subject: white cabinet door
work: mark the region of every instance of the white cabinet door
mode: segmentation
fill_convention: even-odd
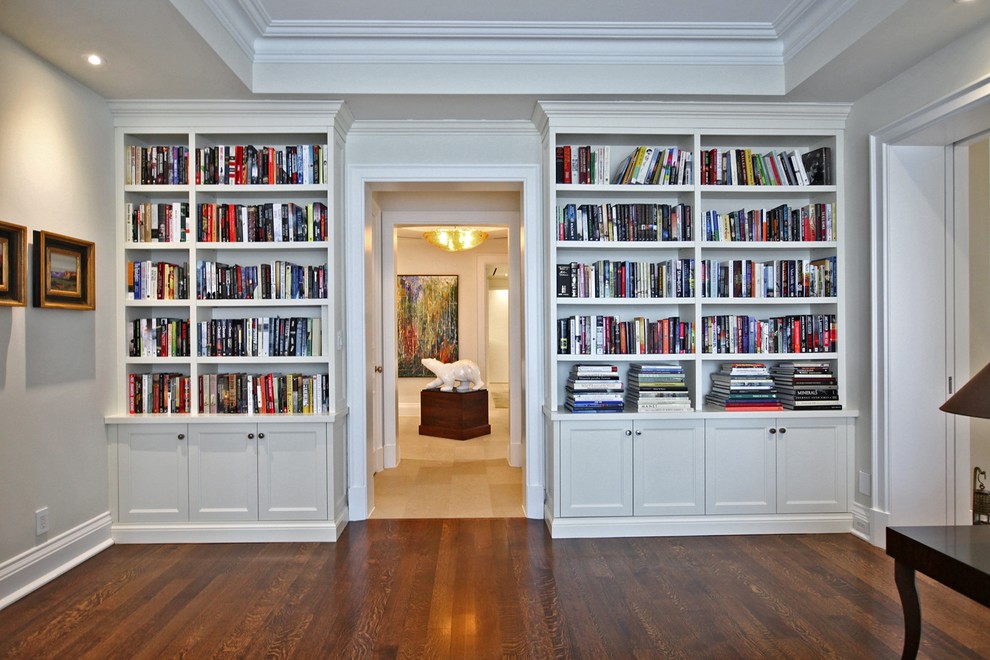
[[[258,519],[258,487],[257,426],[253,424],[236,423],[232,424],[194,424],[189,426],[189,485],[190,521],[238,521]]]
[[[634,422],[634,515],[680,515],[705,514],[705,429],[703,420],[643,420]]]
[[[328,516],[328,495],[327,428],[325,424],[311,423],[294,424],[258,424],[259,516],[261,520],[326,520]]]
[[[123,424],[118,427],[118,499],[119,518],[121,522],[186,522],[189,514],[188,481],[187,426],[183,424],[152,425],[138,424]]]
[[[561,517],[629,516],[633,513],[632,432],[630,422],[590,420],[561,422],[560,449],[559,453],[560,467],[560,513]]]
[[[708,420],[706,427],[706,513],[711,514],[751,514],[774,513],[776,509],[776,451],[774,435],[770,433],[774,419],[756,419]]]
[[[777,513],[844,512],[848,510],[848,479],[846,426],[833,421],[808,419],[777,420],[776,444],[777,448]]]

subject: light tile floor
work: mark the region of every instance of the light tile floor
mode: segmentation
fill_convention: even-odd
[[[490,408],[491,434],[463,441],[418,435],[419,417],[398,417],[399,466],[375,474],[375,506],[371,515],[372,519],[523,517],[522,469],[509,466],[507,459],[508,442],[508,408]]]

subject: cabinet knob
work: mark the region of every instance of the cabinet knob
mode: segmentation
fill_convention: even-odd
[[[258,438],[260,439],[264,439],[265,435],[264,433],[260,432],[258,434]]]
[[[777,433],[777,429],[775,428],[770,428],[768,432],[772,435]]]
[[[642,431],[641,429],[637,429],[635,432],[635,433],[637,436],[641,436],[642,435]]]
[[[780,434],[785,434],[786,432],[786,428],[780,428],[779,431]]]
[[[374,368],[374,372],[379,374],[383,373],[383,367],[379,365],[376,365]]]
[[[185,434],[181,433],[180,432],[177,436],[178,440],[184,440],[185,438]]]
[[[247,437],[250,439],[254,439],[254,437],[255,437],[253,433],[249,433]]]
[[[629,429],[628,428],[625,432],[625,435],[630,436],[628,435],[632,435],[632,431]]]

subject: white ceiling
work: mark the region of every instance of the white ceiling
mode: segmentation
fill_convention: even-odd
[[[961,3],[950,0],[515,0],[375,0],[0,0],[0,31],[109,99],[296,97],[346,99],[358,118],[528,118],[535,98],[757,99],[761,98],[850,102],[990,18],[990,0]],[[95,51],[104,55],[108,64],[97,69],[85,64],[83,55]]]

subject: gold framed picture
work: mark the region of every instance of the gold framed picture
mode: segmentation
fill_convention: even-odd
[[[88,310],[95,310],[95,243],[44,231],[34,231],[34,278],[35,284],[34,303],[36,307]]]
[[[0,306],[26,306],[26,297],[27,231],[26,227],[3,222],[0,222]]]

